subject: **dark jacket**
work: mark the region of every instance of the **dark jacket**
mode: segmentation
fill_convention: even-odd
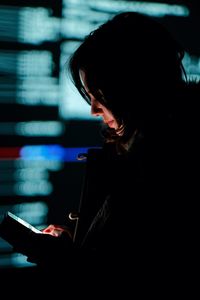
[[[90,150],[88,154],[88,164],[87,175],[80,213],[79,227],[77,231],[77,246],[97,254],[98,259],[105,258],[110,260],[117,254],[118,262],[124,264],[126,259],[134,264],[140,261],[156,261],[166,265],[172,263],[181,264],[182,260],[186,258],[192,259],[192,255],[196,250],[196,238],[198,233],[199,165],[199,131],[198,102],[200,98],[200,84],[190,83],[183,90],[178,99],[173,99],[176,104],[171,114],[165,117],[161,116],[151,122],[146,128],[143,135],[138,135],[130,152],[125,155],[117,155],[112,145],[107,145],[101,150]]]
[[[79,276],[79,282],[83,280],[91,286],[91,282],[101,286],[114,278],[118,283],[126,277],[127,281],[131,278],[129,273],[139,276],[147,274],[150,279],[153,272],[173,276],[177,272],[191,274],[191,270],[186,272],[189,266],[195,266],[197,257],[199,231],[198,227],[199,217],[199,131],[199,114],[200,84],[191,83],[184,88],[178,99],[173,99],[176,104],[170,115],[157,117],[147,124],[142,134],[138,134],[131,150],[125,155],[118,155],[113,145],[107,144],[101,149],[91,149],[88,153],[86,174],[82,197],[80,204],[79,219],[74,244],[63,239],[57,242],[58,238],[52,238],[53,243],[48,245],[41,256],[46,259],[39,262],[39,271],[47,271],[47,275],[63,271],[68,279]]]

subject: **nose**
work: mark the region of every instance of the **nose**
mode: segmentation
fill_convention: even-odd
[[[99,102],[95,99],[91,99],[91,115],[95,116],[99,116],[103,115],[103,111],[101,103]]]

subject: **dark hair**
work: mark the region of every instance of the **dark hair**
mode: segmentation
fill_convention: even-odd
[[[134,12],[125,12],[117,15],[86,36],[83,42],[73,54],[70,60],[69,64],[72,80],[82,96],[89,102],[86,94],[80,80],[79,69],[84,70],[86,74],[88,87],[97,99],[109,109],[110,109],[119,122],[123,122],[124,126],[124,135],[120,137],[116,135],[116,138],[127,141],[136,129],[141,131],[144,127],[144,122],[153,118],[158,114],[169,114],[175,97],[174,92],[183,84],[185,72],[182,63],[182,59],[184,55],[183,49],[162,24],[158,22],[153,18]],[[107,129],[108,136],[114,137],[113,130]],[[104,95],[103,99],[98,92],[100,89]]]

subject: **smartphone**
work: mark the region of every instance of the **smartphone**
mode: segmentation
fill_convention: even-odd
[[[7,216],[11,218],[20,223],[31,230],[36,233],[42,233],[42,232],[30,224],[26,221],[17,216],[9,211],[7,212]]]
[[[42,233],[43,232],[39,230],[27,222],[9,211],[7,211],[4,216],[3,220],[0,224],[0,237],[1,237],[13,246],[13,247],[23,249],[28,247],[31,242],[35,241],[36,238],[37,240],[38,234]]]

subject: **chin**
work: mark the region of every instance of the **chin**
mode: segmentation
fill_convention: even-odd
[[[118,126],[114,120],[111,121],[106,124],[111,128],[117,130]]]

